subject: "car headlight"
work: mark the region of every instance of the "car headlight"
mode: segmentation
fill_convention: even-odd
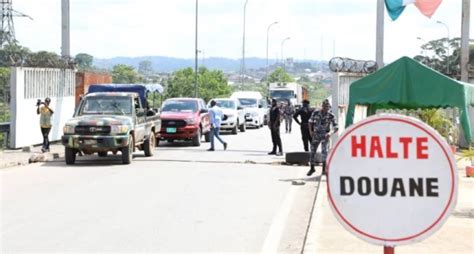
[[[111,134],[118,134],[127,133],[129,130],[130,129],[128,125],[112,125],[111,128]]]
[[[69,125],[65,125],[63,128],[63,133],[66,134],[74,134],[75,132],[75,126]]]
[[[191,125],[196,123],[196,122],[195,118],[186,118],[185,120],[187,124]]]

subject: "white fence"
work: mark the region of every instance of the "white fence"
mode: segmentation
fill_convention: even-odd
[[[23,68],[21,67],[14,67],[11,72],[11,101],[10,105],[11,109],[10,134],[10,148],[19,148],[42,143],[42,137],[39,122],[39,116],[36,112],[36,103],[38,99],[44,100],[47,96],[51,98],[51,107],[54,112],[52,119],[52,129],[49,136],[51,141],[60,140],[62,133],[62,128],[67,120],[73,116],[75,104],[75,71],[68,69]]]

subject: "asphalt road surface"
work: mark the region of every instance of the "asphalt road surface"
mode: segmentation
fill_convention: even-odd
[[[91,156],[79,157],[75,166],[66,166],[62,158],[56,161],[0,170],[0,206],[1,233],[0,253],[25,252],[205,252],[275,252],[300,253],[305,241],[306,232],[319,180],[318,176],[306,178],[307,167],[280,165],[285,158],[267,155],[272,146],[269,129],[265,127],[258,130],[248,130],[244,133],[221,136],[230,144],[226,152],[218,142],[215,152],[207,152],[210,143],[203,143],[201,147],[193,147],[183,143],[160,143],[153,157],[144,157],[142,152],[135,152],[132,165],[122,165],[119,156],[110,155],[106,158]],[[292,134],[282,133],[284,151],[300,151],[302,147],[299,129],[295,126]]]

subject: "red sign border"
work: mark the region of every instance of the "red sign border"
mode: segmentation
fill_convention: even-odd
[[[339,216],[347,225],[358,233],[366,237],[377,240],[391,242],[398,242],[410,240],[418,237],[426,233],[434,227],[443,219],[453,200],[455,183],[455,172],[453,168],[453,162],[448,154],[448,153],[437,137],[428,131],[422,126],[412,120],[400,119],[389,117],[383,116],[385,117],[377,117],[373,119],[368,120],[359,124],[355,126],[344,134],[338,141],[335,146],[332,150],[328,158],[327,162],[327,190],[329,199],[332,206]],[[446,157],[450,163],[449,163],[451,171],[451,191],[448,202],[443,211],[436,221],[424,230],[416,234],[410,236],[399,238],[393,239],[387,238],[383,238],[371,235],[357,228],[350,223],[342,214],[336,206],[332,197],[330,189],[330,183],[329,179],[330,173],[330,166],[332,158],[335,152],[340,144],[345,138],[347,136],[354,131],[363,126],[371,123],[385,120],[406,123],[416,127],[420,129],[426,133],[434,139],[442,149]]]

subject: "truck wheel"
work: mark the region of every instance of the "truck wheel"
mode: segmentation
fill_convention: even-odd
[[[131,136],[129,136],[129,145],[126,147],[122,148],[122,163],[125,164],[129,164],[131,163],[133,150],[134,144],[133,137]]]
[[[247,131],[246,130],[246,123],[244,122],[240,127],[240,131],[243,132]]]
[[[204,135],[205,137],[205,142],[210,142],[210,136],[211,132],[210,131],[208,132]]]
[[[76,155],[76,150],[72,148],[66,147],[65,148],[65,160],[67,165],[71,165],[75,163]]]
[[[106,157],[107,156],[107,152],[98,152],[98,156],[101,157]]]
[[[155,147],[155,141],[156,139],[154,135],[154,131],[153,133],[152,131],[148,139],[145,140],[143,145],[144,147],[144,152],[146,157],[150,157],[153,156]]]
[[[197,133],[197,134],[192,140],[193,146],[200,146],[201,144],[201,137],[202,135],[201,128],[198,128]]]
[[[236,125],[233,127],[235,128],[233,128],[231,133],[234,135],[235,135],[239,132],[238,131],[239,122],[237,121]]]

